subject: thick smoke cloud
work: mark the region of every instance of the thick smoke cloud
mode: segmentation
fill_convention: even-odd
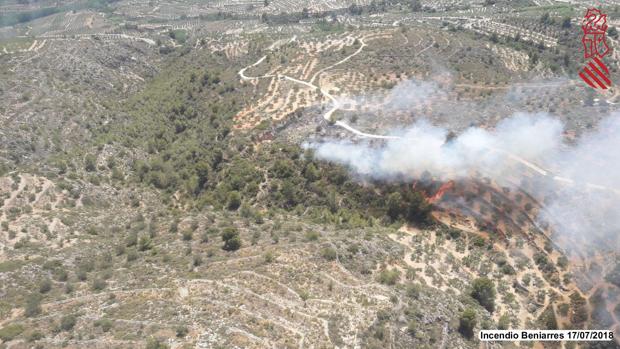
[[[562,126],[560,122],[544,114],[518,114],[499,123],[494,131],[490,131],[480,128],[470,128],[454,139],[448,140],[449,130],[432,125],[427,121],[420,121],[402,131],[394,131],[389,134],[397,138],[388,140],[384,145],[376,146],[365,140],[356,143],[336,140],[306,145],[314,150],[318,158],[347,165],[358,174],[376,179],[392,180],[399,178],[410,180],[418,177],[422,172],[427,171],[435,177],[447,180],[469,177],[476,173],[498,178],[514,166],[514,161],[507,157],[504,151],[508,151],[515,156],[532,161],[542,160],[551,154],[558,151],[561,145]]]
[[[541,215],[541,220],[552,223],[561,238],[570,238],[570,240],[583,246],[595,246],[612,251],[620,251],[620,113],[615,113],[602,121],[594,131],[584,135],[580,138],[575,146],[569,147],[554,157],[558,173],[575,182],[570,185],[546,188],[554,199],[548,203]]]
[[[436,178],[444,180],[457,180],[475,177],[488,177],[503,185],[515,184],[503,182],[509,176],[514,177],[515,164],[528,171],[528,175],[538,179],[536,188],[527,188],[531,195],[544,200],[545,204],[538,220],[551,224],[561,241],[563,236],[569,238],[572,244],[579,240],[588,245],[603,245],[613,250],[620,250],[618,235],[620,230],[620,113],[612,114],[589,133],[585,134],[573,145],[566,144],[563,138],[564,125],[558,119],[546,113],[517,113],[498,123],[492,130],[472,126],[452,139],[447,129],[435,126],[427,121],[419,121],[404,129],[390,131],[389,135],[397,137],[378,142],[368,139],[358,138],[353,141],[331,139],[305,144],[307,148],[313,149],[317,158],[345,165],[362,178],[370,178],[390,181],[418,179],[426,171]],[[395,100],[402,101],[408,90],[417,90],[422,85],[396,87]],[[407,104],[398,104],[397,108],[407,107]]]

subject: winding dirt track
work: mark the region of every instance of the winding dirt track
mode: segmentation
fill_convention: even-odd
[[[337,62],[316,72],[309,81],[300,80],[283,74],[278,74],[277,76],[312,88],[319,91],[332,102],[333,106],[322,116],[326,121],[331,122],[333,113],[341,108],[341,103],[332,95],[327,91],[314,84],[315,79],[325,72],[349,60],[362,52],[367,45],[363,40],[367,37],[363,37],[359,39],[361,45],[356,51]],[[543,168],[529,161],[507,151],[503,149],[489,149],[490,151],[502,153],[507,157],[533,170],[540,175],[545,177],[549,177],[554,181],[564,185],[580,185],[586,189],[612,192],[620,196],[620,190],[590,183],[579,183],[572,179],[555,175],[550,171]],[[380,135],[363,132],[342,121],[337,120],[334,125],[341,127],[358,136],[367,138],[384,139],[400,139],[403,137],[387,135]],[[253,64],[242,69],[238,73],[243,80],[253,80],[263,78],[275,78],[274,74],[269,74],[261,76],[251,77],[246,76],[245,72],[248,68],[256,66],[263,62],[267,58],[266,54]],[[418,55],[432,46],[432,44],[418,53]],[[291,42],[297,38],[295,36],[288,41]]]
[[[340,102],[332,95],[327,91],[314,84],[314,80],[320,76],[323,73],[347,61],[362,52],[363,48],[368,45],[362,40],[365,38],[361,38],[360,41],[361,45],[356,51],[339,61],[331,65],[320,70],[313,75],[310,81],[306,81],[298,79],[282,74],[275,75],[271,74],[253,77],[249,77],[245,75],[245,71],[250,68],[258,65],[266,59],[266,55],[262,57],[255,63],[242,69],[238,73],[243,80],[255,80],[263,78],[269,78],[280,77],[290,81],[308,86],[314,90],[318,90],[334,104],[323,116],[326,121],[330,122],[332,114],[336,111],[341,108]],[[359,136],[370,138],[387,139],[396,139],[400,137],[371,134],[360,131],[341,121],[336,121],[334,124],[347,130]]]

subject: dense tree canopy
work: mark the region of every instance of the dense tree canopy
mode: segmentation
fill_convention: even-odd
[[[475,279],[472,285],[472,289],[471,296],[475,299],[486,309],[490,312],[493,312],[495,307],[495,297],[496,293],[495,288],[493,281],[485,277],[480,277],[482,278]]]

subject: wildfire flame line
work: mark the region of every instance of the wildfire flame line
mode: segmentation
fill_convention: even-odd
[[[446,192],[454,187],[454,181],[450,181],[441,185],[441,186],[437,192],[431,197],[426,200],[430,203],[433,204],[439,201],[443,196]]]

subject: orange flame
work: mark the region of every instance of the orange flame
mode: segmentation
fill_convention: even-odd
[[[436,193],[431,197],[428,200],[429,203],[433,204],[440,200],[446,192],[454,187],[454,183],[453,181],[449,181],[449,182],[442,184],[442,185]]]

